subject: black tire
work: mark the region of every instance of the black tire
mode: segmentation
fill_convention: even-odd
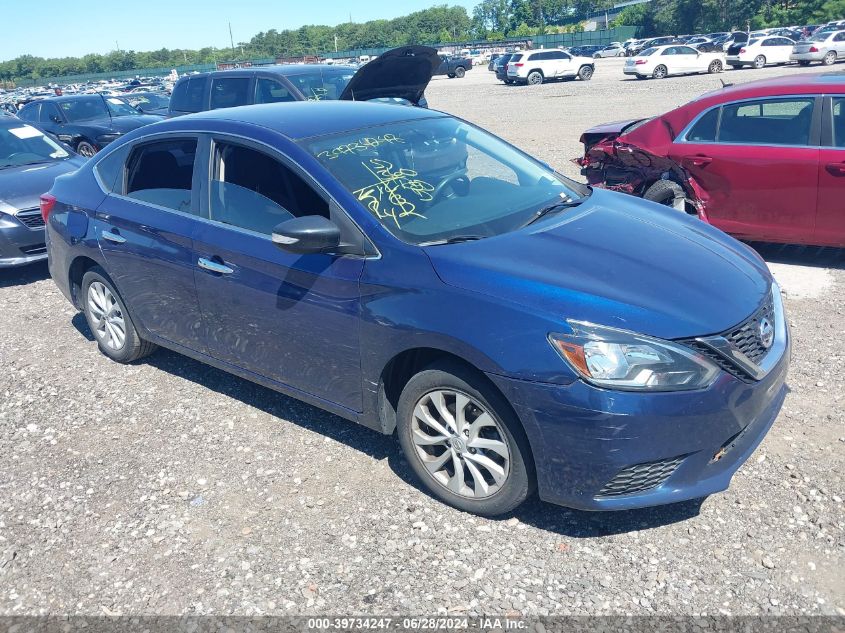
[[[543,83],[544,79],[542,72],[535,70],[529,73],[526,79],[526,83],[529,85],[539,85]]]
[[[578,77],[583,81],[589,81],[592,77],[594,72],[592,67],[588,65],[584,65],[580,67],[578,73]]]
[[[641,75],[635,75],[637,80],[644,80],[648,78],[647,76]]]
[[[684,205],[685,193],[682,187],[673,181],[661,179],[652,184],[643,195],[644,199],[679,210],[684,210]]]
[[[451,78],[455,78],[455,74],[453,73],[449,73],[448,72],[447,77],[451,79]]]
[[[753,65],[755,69],[761,69],[765,67],[766,63],[766,58],[762,55],[758,55],[754,60]]]
[[[463,67],[458,66],[455,70],[454,75],[457,78],[464,78],[464,77],[466,73],[466,69]]]
[[[713,74],[721,72],[723,69],[721,61],[717,60],[713,60],[708,67],[708,73]]]
[[[80,140],[75,147],[75,151],[82,156],[86,158],[89,158],[93,156],[97,153],[95,146],[91,143],[85,140]]]
[[[440,362],[429,367],[412,377],[405,386],[399,400],[397,410],[397,432],[401,446],[412,469],[425,488],[442,501],[461,510],[483,516],[495,516],[510,512],[522,503],[535,489],[534,465],[529,445],[521,424],[504,397],[478,373],[458,363],[452,362]],[[416,405],[427,394],[440,389],[453,390],[465,394],[485,408],[496,423],[502,439],[507,445],[510,456],[508,475],[501,487],[490,496],[478,499],[456,494],[434,479],[423,464],[412,438],[412,421]]]
[[[834,64],[837,60],[837,53],[834,51],[830,51],[822,58],[822,65],[829,66]]]
[[[663,64],[656,66],[652,74],[653,78],[658,79],[665,79],[668,75],[668,69]]]
[[[157,349],[157,345],[144,340],[139,336],[129,313],[120,295],[112,282],[103,269],[98,266],[94,266],[86,272],[82,279],[81,290],[81,302],[86,320],[102,353],[114,361],[121,363],[130,363],[148,355]],[[92,309],[89,303],[89,289],[94,282],[98,282],[107,288],[115,300],[124,323],[125,335],[122,347],[114,349],[106,345],[98,334],[98,321],[92,314]]]

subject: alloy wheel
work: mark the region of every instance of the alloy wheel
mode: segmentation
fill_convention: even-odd
[[[766,63],[766,59],[764,56],[760,55],[761,56],[756,57],[754,61],[754,67],[757,69],[761,69],[765,67]]]
[[[90,158],[96,154],[95,148],[89,143],[83,141],[78,144],[77,149],[77,153],[86,158]]]
[[[87,296],[88,311],[94,326],[94,334],[103,345],[113,350],[119,350],[124,346],[126,338],[126,324],[119,304],[116,298],[107,286],[97,280],[89,285]]]
[[[823,65],[831,65],[835,63],[837,56],[834,51],[829,51],[824,57],[822,61]]]
[[[653,74],[654,79],[664,79],[667,75],[667,70],[664,66],[660,65],[654,69]]]
[[[424,395],[415,405],[411,427],[411,437],[417,456],[432,479],[451,492],[462,497],[474,499],[490,497],[500,490],[509,477],[511,457],[505,435],[495,418],[486,410],[485,406],[466,394],[453,390],[435,390]]]

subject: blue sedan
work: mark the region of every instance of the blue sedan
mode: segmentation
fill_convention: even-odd
[[[60,177],[42,199],[51,274],[63,294],[84,313],[101,351],[116,362],[134,362],[162,346],[285,393],[398,439],[412,468],[430,493],[458,508],[487,516],[510,512],[536,490],[547,501],[582,509],[615,510],[681,501],[721,491],[771,427],[784,400],[790,341],[779,291],[763,261],[749,248],[695,218],[646,201],[577,184],[495,136],[454,117],[428,110],[358,102],[322,102],[225,109],[164,121],[124,135],[74,174]]]

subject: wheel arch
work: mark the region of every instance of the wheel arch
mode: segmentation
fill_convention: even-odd
[[[78,255],[72,261],[68,269],[68,286],[70,290],[72,300],[75,307],[82,309],[80,294],[82,284],[82,280],[86,272],[94,267],[98,267],[103,268],[102,263],[86,255]]]

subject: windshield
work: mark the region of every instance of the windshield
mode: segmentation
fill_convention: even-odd
[[[293,75],[287,75],[287,79],[310,101],[331,100],[337,100],[354,74],[354,69],[320,69],[310,72]]]
[[[493,136],[470,125],[448,117],[440,117],[393,124],[306,141],[305,146],[387,230],[406,242],[418,244],[465,236],[487,237],[519,229],[542,209],[552,204],[574,200],[589,194],[589,189],[566,179]]]
[[[111,117],[128,116],[138,116],[137,111],[121,99],[114,97],[93,96],[80,99],[76,99],[57,102],[69,122],[79,122]]]
[[[69,157],[69,153],[35,127],[23,124],[9,127],[0,125],[0,169],[65,159]]]
[[[169,98],[163,96],[151,94],[134,94],[125,98],[132,106],[148,110],[153,109],[164,109],[168,107],[169,103]]]

